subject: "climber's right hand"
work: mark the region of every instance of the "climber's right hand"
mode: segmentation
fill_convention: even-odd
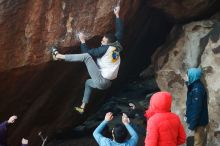
[[[114,14],[115,14],[117,18],[119,18],[120,6],[116,6],[114,9]]]
[[[85,35],[81,32],[78,34],[79,38],[79,39],[81,43],[85,43]]]

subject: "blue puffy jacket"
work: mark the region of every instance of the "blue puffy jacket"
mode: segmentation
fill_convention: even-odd
[[[189,125],[188,129],[189,128],[191,130],[195,130],[196,127],[201,126],[206,126],[208,123],[208,111],[207,98],[207,94],[205,89],[204,86],[200,80],[201,75],[202,73],[201,69],[197,68],[192,68],[188,70],[187,74],[189,79],[188,84],[188,88],[186,106],[186,112],[187,122]]]

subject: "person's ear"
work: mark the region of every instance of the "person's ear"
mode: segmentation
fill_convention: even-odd
[[[114,127],[112,130],[112,135],[113,141],[115,139],[114,134]]]
[[[106,38],[106,43],[109,44],[109,40],[110,39]]]

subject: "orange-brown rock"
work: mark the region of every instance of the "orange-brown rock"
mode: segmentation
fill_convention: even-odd
[[[106,1],[100,0],[75,0],[71,1],[67,0],[50,0],[46,1],[40,0],[32,0],[28,1],[24,0],[15,1],[9,0],[4,0],[0,2],[0,30],[1,34],[0,39],[0,86],[1,98],[0,107],[1,121],[6,119],[13,114],[17,114],[19,118],[16,125],[9,127],[9,136],[8,141],[9,145],[19,145],[21,138],[26,136],[30,141],[30,145],[40,145],[41,140],[37,134],[40,130],[46,135],[51,136],[61,131],[79,124],[86,119],[86,117],[96,110],[98,106],[91,108],[83,117],[73,111],[74,106],[79,105],[82,99],[85,79],[88,78],[86,68],[80,63],[51,62],[51,56],[48,47],[55,44],[59,46],[61,52],[73,52],[78,53],[79,42],[76,35],[79,31],[85,32],[90,40],[91,44],[98,46],[97,39],[105,33],[114,30],[114,19],[113,8],[119,2],[116,0],[110,0]],[[137,10],[140,3],[139,1],[121,1],[121,17],[127,21],[131,19]],[[91,101],[89,107],[95,104],[98,105],[104,100],[102,91],[93,94],[92,98],[97,98]]]
[[[17,1],[7,0],[3,0],[0,5],[1,6],[0,19],[1,17],[0,28],[1,35],[0,38],[0,72],[14,68],[30,65],[35,65],[44,63],[50,61],[50,56],[47,47],[53,44],[58,44],[59,46],[66,47],[75,46],[79,45],[76,34],[80,31],[83,31],[88,34],[88,38],[90,38],[101,35],[113,29],[114,16],[112,11],[114,6],[117,4],[117,0],[100,1],[94,0],[75,0],[71,1],[67,0],[62,1],[60,0],[50,0],[46,1],[38,0],[32,0],[28,1],[24,0]],[[121,3],[123,11],[121,15],[123,18],[127,12],[126,18],[128,20],[132,17],[132,13],[128,14],[130,12],[135,12],[139,3],[138,1],[130,2],[132,1],[122,1]]]
[[[11,114],[16,114],[20,117],[16,125],[10,127],[8,140],[9,146],[19,145],[22,136],[27,137],[30,141],[30,145],[40,145],[41,139],[36,135],[40,131],[49,136],[67,128],[73,127],[86,120],[86,117],[97,110],[103,98],[103,92],[96,93],[92,98],[96,98],[97,100],[92,100],[89,106],[89,112],[84,116],[79,115],[73,111],[73,106],[80,104],[83,93],[85,79],[88,78],[86,69],[82,63],[51,62],[51,56],[48,47],[52,45],[58,45],[62,53],[71,52],[78,52],[79,43],[76,36],[77,32],[82,31],[86,33],[92,45],[97,46],[100,37],[105,33],[114,30],[114,16],[112,11],[113,7],[117,4],[118,0],[21,0],[1,0],[0,5],[0,83],[0,117],[1,121],[8,118]],[[148,34],[144,34],[149,30],[154,37],[150,36],[148,44],[155,42],[151,47],[152,48],[161,43],[172,25],[161,27],[161,24],[165,25],[164,20],[169,23],[164,14],[157,18],[159,14],[165,12],[175,19],[184,19],[198,16],[213,6],[212,0],[205,1],[199,8],[200,0],[188,0],[189,3],[179,6],[179,0],[173,1],[172,5],[163,1],[150,0],[148,5],[146,0],[121,0],[121,17],[125,20],[126,32],[125,41],[126,51],[134,58],[141,58],[143,63],[146,59],[142,57],[134,56],[140,42],[140,37],[144,38]],[[139,53],[145,57],[143,50],[149,51],[142,47]],[[163,36],[158,39],[157,35],[163,32]],[[154,9],[161,9],[162,11],[154,13]],[[179,9],[190,12],[186,14]],[[149,55],[154,51],[151,49]],[[166,31],[162,32],[163,27]],[[185,7],[186,5],[187,9],[181,9]]]

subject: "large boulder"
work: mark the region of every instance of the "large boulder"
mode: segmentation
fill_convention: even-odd
[[[172,110],[178,114],[183,121],[185,110],[186,93],[187,89],[183,79],[186,73],[186,70],[191,67],[201,67],[204,72],[204,78],[203,80],[208,92],[209,100],[208,99],[209,113],[209,119],[210,125],[208,137],[208,144],[213,146],[215,145],[219,145],[220,141],[218,137],[219,137],[220,118],[218,115],[220,108],[219,104],[220,88],[219,84],[220,80],[219,77],[220,71],[219,67],[220,63],[220,55],[219,51],[220,43],[220,24],[219,17],[215,17],[208,20],[192,22],[183,26],[176,26],[172,31],[167,41],[163,46],[158,49],[152,58],[152,60],[157,76],[157,82],[161,90],[165,90],[170,91],[173,95],[173,101]],[[188,125],[185,125],[186,130]]]
[[[77,0],[72,1],[64,0],[65,1],[57,0],[50,0],[46,1],[40,0],[29,0],[31,1],[21,0],[17,1],[11,0],[3,0],[0,4],[1,11],[0,12],[0,30],[1,34],[0,39],[0,71],[3,71],[23,66],[41,64],[50,61],[50,56],[47,47],[51,45],[57,45],[61,47],[69,47],[78,46],[77,33],[81,31],[85,32],[90,39],[97,36],[102,35],[106,32],[113,30],[114,18],[113,11],[113,7],[117,5],[117,0],[111,0],[106,1],[98,0],[85,0],[87,1]],[[122,18],[126,16],[126,20],[128,20],[135,14],[140,2],[136,0],[135,2],[127,1],[122,1],[121,3],[123,12],[122,13]],[[132,11],[131,15],[125,15]]]
[[[127,56],[123,57],[129,68],[132,64],[131,71],[138,67],[137,71],[143,69],[137,66],[146,66],[146,59],[151,60],[146,55],[150,56],[154,50],[160,44],[162,44],[173,23],[167,18],[167,14],[177,20],[190,18],[199,16],[213,8],[216,0],[208,0],[203,4],[198,0],[191,0],[188,6],[192,3],[196,3],[186,9],[182,9],[185,5],[180,10],[187,10],[189,15],[183,15],[182,11],[177,11],[181,8],[175,7],[179,0],[171,1],[174,6],[170,7],[166,2],[153,0],[149,1],[143,0],[54,0],[1,0],[0,5],[0,83],[0,88],[1,96],[0,109],[1,121],[7,118],[12,114],[16,114],[20,117],[17,123],[12,129],[9,129],[9,145],[19,145],[21,137],[25,136],[29,138],[32,145],[39,145],[40,140],[36,133],[40,131],[49,136],[66,128],[73,127],[85,121],[88,116],[97,110],[103,99],[103,93],[95,93],[93,97],[99,100],[92,100],[88,113],[84,116],[79,115],[73,111],[73,105],[80,105],[85,80],[88,78],[86,68],[80,63],[51,62],[51,56],[48,47],[52,45],[58,45],[62,53],[74,52],[79,53],[79,43],[76,35],[80,30],[86,33],[91,46],[96,47],[100,44],[100,38],[103,34],[114,30],[114,17],[112,8],[120,1],[122,11],[120,15],[124,19],[126,28],[125,43]],[[129,74],[126,66],[121,76]],[[166,11],[175,8],[171,13]],[[131,59],[128,62],[129,55]],[[198,8],[194,14],[196,8]]]
[[[16,125],[9,128],[8,139],[8,145],[19,145],[20,141],[23,136],[29,139],[31,145],[40,145],[41,141],[39,136],[37,135],[39,131],[50,137],[66,129],[70,129],[85,121],[87,117],[96,111],[105,98],[105,91],[95,92],[91,98],[91,102],[88,106],[88,110],[83,117],[76,113],[73,109],[75,105],[80,105],[83,94],[85,81],[88,77],[87,71],[83,63],[69,63],[60,61],[52,62],[50,53],[48,47],[52,45],[57,45],[62,53],[68,53],[70,52],[79,53],[79,42],[76,35],[80,30],[86,33],[90,44],[89,45],[94,47],[100,45],[100,36],[107,32],[114,31],[114,23],[115,17],[113,13],[113,7],[119,3],[115,0],[102,1],[104,0],[63,0],[50,0],[46,1],[42,0],[20,0],[16,1],[12,0],[2,0],[0,3],[0,30],[1,34],[0,39],[0,88],[1,96],[0,109],[1,121],[8,118],[11,114],[17,114],[19,118]],[[141,3],[137,0],[135,1],[121,1],[121,9],[123,10],[120,15],[125,21],[129,21],[136,12]]]
[[[84,31],[87,35],[89,39],[102,35],[104,33],[112,30],[113,18],[112,9],[119,2],[121,3],[122,9],[121,15],[128,23],[134,15],[147,3],[148,7],[153,7],[161,10],[177,20],[185,20],[205,14],[214,11],[216,6],[218,6],[218,0],[189,0],[185,1],[173,0],[166,1],[156,0],[145,1],[135,0],[134,1],[128,0],[110,0],[106,1],[100,0],[88,0],[84,1],[80,0],[75,0],[71,1],[65,0],[50,0],[46,1],[38,0],[28,0],[30,1],[22,0],[17,1],[11,0],[2,0],[0,4],[1,11],[0,12],[0,30],[1,34],[0,39],[0,72],[14,68],[30,65],[35,65],[44,63],[50,61],[49,52],[47,48],[48,46],[56,44],[62,47],[73,47],[79,45],[76,34],[80,31]],[[149,13],[146,8],[145,7],[146,13]],[[146,17],[142,15],[143,18]]]
[[[152,6],[162,10],[163,11],[167,13],[175,19],[175,20],[180,21],[185,21],[189,20],[193,18],[197,18],[203,16],[201,17],[207,16],[215,11],[220,8],[219,7],[220,2],[217,0],[182,0],[184,1],[176,0],[167,0],[161,1],[163,0],[149,0],[148,3]]]

